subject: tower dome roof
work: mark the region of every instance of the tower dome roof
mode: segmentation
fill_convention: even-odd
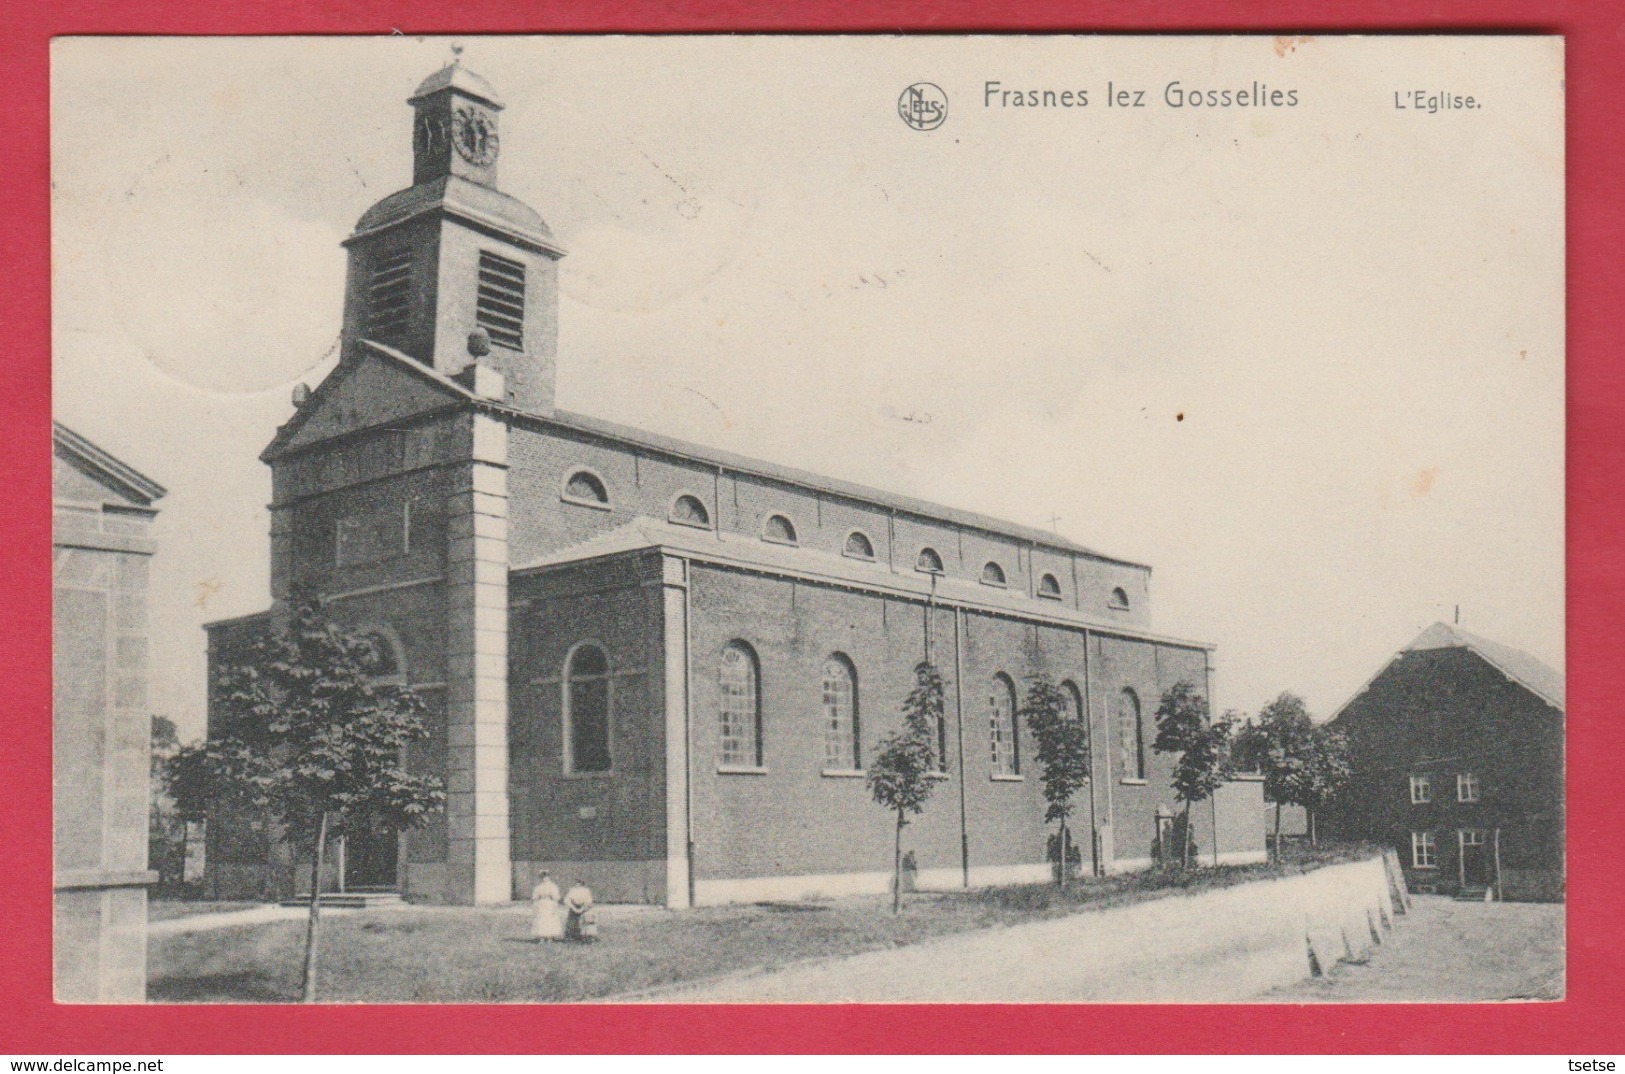
[[[481,76],[461,66],[459,62],[454,61],[427,77],[419,86],[407,103],[414,103],[423,98],[448,89],[454,89],[484,101],[497,109],[505,107],[487,80]]]
[[[444,213],[497,229],[524,244],[559,254],[563,253],[548,226],[536,211],[518,199],[496,190],[455,176],[449,176],[401,190],[382,199],[366,211],[358,222],[349,242],[366,234],[401,224],[427,214]]]

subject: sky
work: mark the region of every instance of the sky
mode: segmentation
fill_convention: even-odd
[[[1562,42],[1550,38],[526,38],[465,38],[463,60],[502,95],[500,187],[539,210],[563,245],[558,402],[562,408],[1047,529],[1111,555],[1151,564],[1154,628],[1216,644],[1216,707],[1249,713],[1285,690],[1328,718],[1397,650],[1434,621],[1451,621],[1564,666],[1564,435]],[[257,456],[292,411],[290,392],[332,368],[344,289],[344,239],[367,206],[411,182],[410,92],[451,56],[449,39],[394,37],[296,39],[57,39],[52,52],[54,410],[57,418],[164,485],[152,578],[153,706],[192,738],[203,732],[205,623],[267,606],[269,473]],[[1296,107],[1169,107],[1168,83],[1187,89],[1293,89]],[[949,115],[934,131],[913,131],[896,112],[902,88],[923,79],[945,90]],[[988,85],[1087,92],[1087,107],[1011,108]],[[1411,91],[1475,97],[1476,109],[1401,109]],[[1107,84],[1143,96],[1144,108],[1107,107]]]

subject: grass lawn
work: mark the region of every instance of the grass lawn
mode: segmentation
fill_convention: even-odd
[[[255,908],[266,904],[258,902],[243,901],[187,900],[167,898],[154,898],[148,900],[148,921],[155,922],[207,914]]]
[[[329,1002],[522,1002],[586,1000],[789,962],[911,944],[944,935],[1028,921],[1300,872],[1322,865],[1367,856],[1371,849],[1344,846],[1290,852],[1285,863],[1132,874],[1073,883],[1064,892],[1052,885],[991,888],[961,893],[908,895],[902,915],[891,915],[889,895],[791,903],[764,903],[679,911],[609,907],[600,913],[601,939],[596,945],[534,944],[527,939],[528,906],[482,909],[429,907],[356,913],[323,919],[319,997]],[[149,1000],[156,1002],[296,1002],[304,939],[304,922],[286,921],[151,938],[149,945]]]

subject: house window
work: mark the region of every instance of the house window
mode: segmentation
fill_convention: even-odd
[[[1121,751],[1123,778],[1142,780],[1146,778],[1144,731],[1141,705],[1136,692],[1126,687],[1119,696],[1119,731]]]
[[[1478,778],[1470,773],[1462,773],[1457,775],[1457,796],[1459,802],[1468,803],[1478,802],[1480,798],[1480,784]]]
[[[869,538],[861,531],[854,531],[847,536],[843,550],[843,554],[849,557],[865,560],[873,560],[875,556],[873,545]]]
[[[701,528],[711,528],[709,514],[704,504],[697,497],[687,494],[682,494],[674,501],[669,518],[674,523]]]
[[[762,535],[765,540],[775,543],[791,545],[797,544],[797,534],[793,523],[785,516],[781,514],[772,514],[766,520],[763,527]]]
[[[1436,868],[1436,840],[1433,832],[1429,831],[1411,832],[1412,859],[1414,868]]]
[[[925,547],[920,550],[917,557],[915,566],[917,571],[933,574],[944,574],[943,562],[939,554],[933,548]]]
[[[1469,847],[1484,846],[1486,843],[1486,833],[1482,830],[1462,830],[1460,834],[1462,847]]]
[[[1001,587],[1007,586],[1006,576],[1002,567],[997,562],[989,561],[983,568],[980,579],[983,584]]]
[[[990,684],[989,699],[990,738],[992,772],[994,776],[1016,776],[1020,774],[1020,765],[1016,717],[1016,694],[1013,681],[1002,672],[995,674]]]
[[[479,257],[476,317],[477,324],[486,329],[493,343],[511,349],[523,349],[526,274],[524,264],[482,250]]]
[[[723,649],[719,673],[719,729],[720,739],[719,762],[723,767],[760,768],[763,760],[758,662],[754,651],[742,641],[734,641]]]
[[[855,670],[847,656],[837,653],[830,656],[823,668],[821,684],[825,742],[825,769],[839,771],[855,771],[860,768],[858,698]]]
[[[609,507],[609,499],[604,481],[596,474],[589,470],[579,470],[571,475],[565,485],[562,498],[567,501],[587,506]]]
[[[1112,590],[1109,599],[1109,606],[1114,609],[1121,610],[1127,610],[1130,606],[1128,595],[1123,588],[1117,587]]]
[[[1041,577],[1036,595],[1042,598],[1056,600],[1062,599],[1062,593],[1059,582],[1054,575],[1046,573]]]
[[[1416,804],[1425,804],[1431,802],[1431,781],[1429,775],[1410,775],[1410,787],[1411,803]]]
[[[412,282],[412,255],[410,249],[402,248],[382,255],[374,264],[368,284],[367,299],[366,330],[368,337],[384,343],[397,342],[409,320]]]
[[[612,702],[612,681],[608,662],[603,650],[594,644],[586,643],[577,647],[567,659],[563,705],[565,735],[564,770],[572,774],[606,773],[611,770],[610,733]]]

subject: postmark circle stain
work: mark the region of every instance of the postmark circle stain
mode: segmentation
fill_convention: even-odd
[[[948,100],[944,91],[938,86],[929,82],[918,82],[907,87],[900,96],[898,102],[898,113],[905,123],[914,130],[927,131],[937,128],[945,121],[948,110]]]

